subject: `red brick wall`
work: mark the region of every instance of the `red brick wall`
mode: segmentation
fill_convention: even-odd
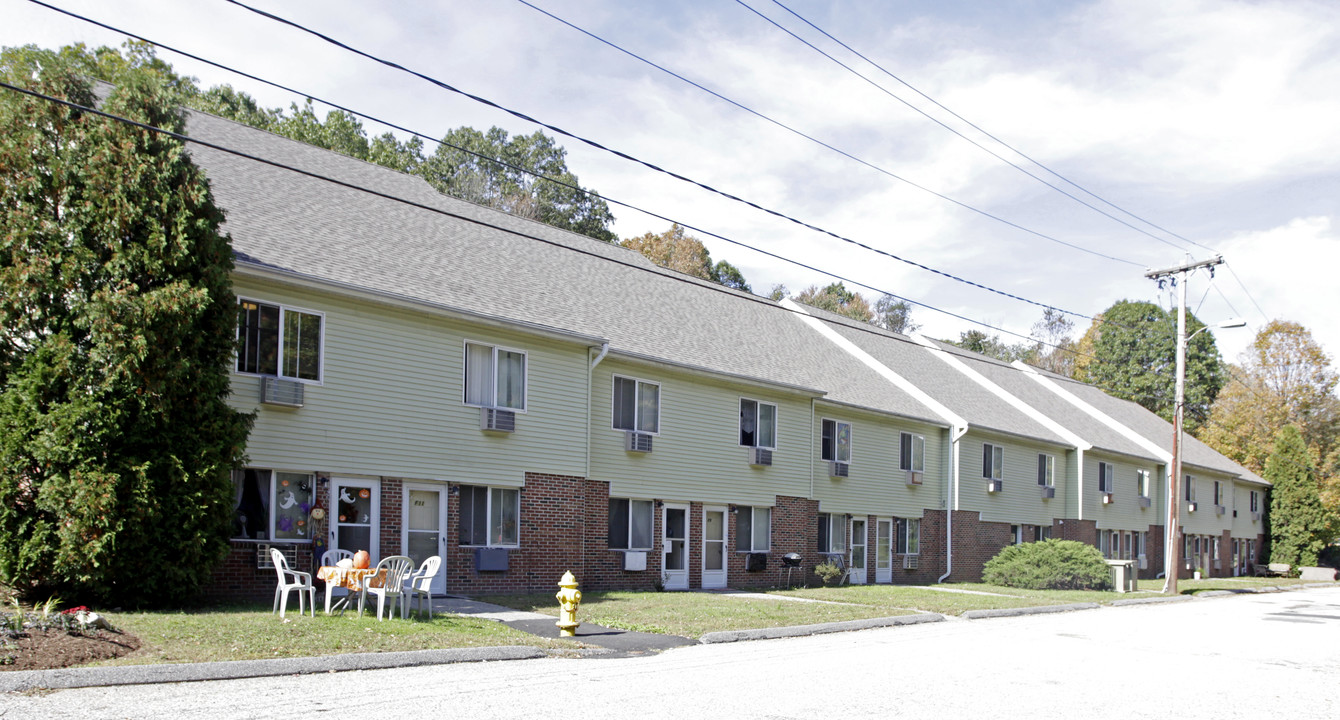
[[[1150,525],[1147,532],[1146,545],[1147,568],[1138,572],[1138,577],[1142,579],[1155,579],[1164,569],[1165,560],[1164,547],[1164,525]]]
[[[1005,547],[1013,543],[1014,539],[1010,523],[988,522],[981,521],[979,512],[974,511],[953,511],[953,546],[952,573],[947,580],[951,582],[981,582],[983,565]]]

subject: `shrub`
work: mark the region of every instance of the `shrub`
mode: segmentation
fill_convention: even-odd
[[[983,578],[985,583],[1029,589],[1091,590],[1111,589],[1110,571],[1100,551],[1095,547],[1078,542],[1053,539],[1007,547],[985,564]]]
[[[815,573],[825,586],[830,586],[839,579],[842,574],[842,568],[832,561],[817,564],[814,569]]]

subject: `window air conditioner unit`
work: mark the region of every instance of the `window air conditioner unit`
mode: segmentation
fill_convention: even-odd
[[[1140,508],[1147,508],[1151,507],[1151,498],[1146,496],[1142,496],[1138,498],[1138,504]]]
[[[913,570],[918,569],[919,563],[919,555],[905,555],[903,558],[903,568],[906,570]]]
[[[625,438],[625,450],[630,452],[651,453],[653,446],[653,436],[649,434],[635,431],[627,431]]]
[[[1186,570],[1194,570],[1194,560],[1190,557],[1184,558],[1184,566]]]
[[[304,384],[295,381],[263,376],[261,380],[260,403],[285,407],[297,408],[304,407]]]
[[[749,450],[749,464],[753,466],[771,466],[773,463],[773,452],[771,449],[756,447],[751,447]]]
[[[766,569],[767,561],[767,553],[749,553],[746,557],[746,571],[751,572],[758,572]]]
[[[1053,499],[1055,496],[1055,488],[1051,486],[1045,486],[1041,488],[1041,495],[1042,499]]]
[[[480,424],[481,430],[488,431],[510,433],[515,431],[515,412],[508,410],[493,408],[480,408]]]
[[[1215,506],[1215,511],[1217,516],[1223,516],[1226,512],[1226,507],[1221,505]]]
[[[507,571],[509,563],[509,553],[506,548],[478,547],[474,553],[474,563],[476,572],[488,572]]]
[[[923,473],[919,471],[907,470],[906,472],[905,485],[910,486],[919,485],[923,484]]]
[[[1105,504],[1111,504],[1114,500],[1114,494],[1110,492],[1102,493],[1102,502]]]
[[[830,477],[849,477],[849,463],[835,461],[830,463]]]
[[[1188,512],[1196,512],[1198,507],[1196,502],[1188,502]]]
[[[628,571],[642,571],[646,570],[647,558],[647,551],[629,551],[624,553],[623,562],[623,570]]]
[[[1258,512],[1252,512],[1251,515],[1252,522],[1257,522],[1260,520],[1261,514]]]
[[[1148,561],[1146,555],[1140,554],[1137,559],[1138,561],[1138,568],[1143,570],[1148,568]]]
[[[987,484],[987,491],[990,493],[1002,492],[1003,488],[1003,480],[989,480]]]
[[[274,565],[270,551],[272,547],[280,551],[285,558],[290,569],[296,569],[297,561],[297,544],[259,544],[257,547],[257,562],[256,567],[259,569],[273,569]]]

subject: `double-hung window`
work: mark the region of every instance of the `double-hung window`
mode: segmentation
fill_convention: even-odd
[[[900,469],[918,472],[924,472],[925,466],[925,440],[924,436],[903,432],[900,435]]]
[[[1054,487],[1054,469],[1055,459],[1053,455],[1039,452],[1037,464],[1037,479],[1039,486],[1046,487]]]
[[[1145,531],[1140,531],[1133,534],[1133,542],[1135,543],[1134,552],[1136,558],[1146,555],[1146,541],[1147,537]]]
[[[323,350],[322,333],[324,318],[322,314],[244,299],[238,299],[238,347],[236,365],[237,372],[280,377],[289,379],[320,382]]]
[[[253,468],[233,471],[232,478],[234,489],[234,516],[231,536],[235,538],[304,541],[312,539],[306,521],[313,504],[315,482],[312,475]]]
[[[776,449],[776,428],[777,408],[773,404],[747,399],[740,399],[740,429],[739,442],[740,446]]]
[[[1256,513],[1254,512],[1259,512],[1259,495],[1257,491],[1250,491],[1250,511]]]
[[[1002,446],[985,443],[983,445],[983,470],[982,474],[983,478],[991,480],[999,480],[1003,479],[1003,471],[1004,449]]]
[[[618,376],[613,378],[613,401],[612,426],[616,429],[655,434],[659,433],[659,404],[660,386],[654,383]]]
[[[822,424],[821,453],[821,460],[849,463],[851,455],[852,430],[850,423],[827,419],[823,419]]]
[[[767,552],[770,548],[770,527],[771,507],[762,507],[737,506],[736,517],[736,550],[744,552]]]
[[[1186,475],[1184,479],[1184,500],[1188,502],[1196,502],[1195,482],[1194,477],[1190,475]]]
[[[1218,506],[1224,505],[1223,499],[1222,482],[1217,480],[1214,483],[1214,504]]]
[[[896,530],[896,545],[895,552],[898,554],[919,555],[919,519],[913,518],[899,518],[895,520]]]
[[[1147,498],[1150,497],[1150,478],[1151,474],[1149,470],[1136,469],[1137,491],[1139,496]]]
[[[465,369],[464,402],[468,405],[524,411],[526,407],[526,353],[478,343],[466,342],[465,347]]]
[[[845,552],[846,527],[844,515],[835,513],[818,513],[818,545],[817,550],[821,553],[831,554]]]
[[[463,546],[514,547],[519,546],[519,491],[515,488],[496,488],[462,485],[460,489],[459,544]]]
[[[609,524],[608,533],[610,549],[649,550],[652,545],[653,523],[653,501],[618,498],[610,498],[609,503]]]
[[[1114,480],[1115,467],[1110,463],[1098,462],[1098,491],[1101,493],[1115,493]]]

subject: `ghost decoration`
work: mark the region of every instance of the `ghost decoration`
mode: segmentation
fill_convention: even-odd
[[[347,488],[341,488],[340,495],[340,501],[346,503],[352,504],[354,502],[354,498],[350,495]]]
[[[289,509],[298,503],[292,490],[285,493],[284,499],[280,502],[279,507],[282,509]]]

